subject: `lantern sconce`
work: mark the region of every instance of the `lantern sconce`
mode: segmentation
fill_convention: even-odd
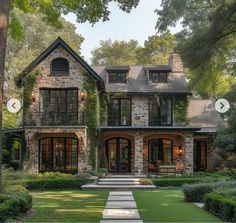
[[[36,101],[36,97],[34,93],[32,92],[31,96],[32,98],[32,102],[35,102]]]
[[[183,154],[183,150],[182,146],[179,146],[179,156],[181,157]]]
[[[80,94],[80,99],[83,103],[85,100],[85,92],[81,91]]]

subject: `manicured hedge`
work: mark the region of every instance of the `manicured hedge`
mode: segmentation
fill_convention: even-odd
[[[17,217],[20,214],[24,212],[25,212],[32,207],[32,199],[31,195],[27,192],[16,192],[12,193],[4,193],[0,195],[0,222],[4,222],[6,220],[10,218],[13,219]]]
[[[172,177],[168,178],[164,178],[152,179],[153,180],[153,184],[157,186],[158,187],[169,187],[167,186],[176,187],[180,187],[184,185],[185,184],[190,184],[197,183],[203,180],[201,179],[203,178],[199,178],[189,177],[190,178],[184,177],[186,178],[182,177]]]
[[[189,202],[203,202],[203,199],[205,194],[213,192],[215,189],[232,188],[236,187],[236,181],[219,181],[217,182],[203,183],[184,185],[183,189],[184,197],[185,195],[185,200]]]
[[[80,179],[76,178],[55,178],[51,179],[43,178],[41,179],[28,179],[23,182],[23,185],[29,190],[53,190],[72,189],[80,189],[81,185],[85,184],[85,180]]]
[[[211,192],[213,193],[206,194],[204,198],[204,201],[205,209],[222,219],[223,221],[230,222],[236,222],[236,197],[234,197],[234,199],[235,200],[224,197],[224,195],[216,192]]]

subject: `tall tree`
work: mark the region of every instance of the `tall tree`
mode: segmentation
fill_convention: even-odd
[[[177,51],[180,53],[184,63],[190,70],[193,79],[195,84],[206,77],[207,75],[209,80],[214,75],[216,67],[218,75],[220,73],[222,79],[224,79],[225,75],[235,75],[235,66],[236,51],[234,50],[236,46],[236,0],[218,0],[220,1],[212,0],[162,0],[162,9],[156,11],[158,16],[157,27],[158,31],[161,32],[166,31],[171,26],[175,26],[179,21],[182,25],[182,29],[177,36]]]
[[[85,0],[87,1],[81,0],[60,0],[56,1],[52,0],[43,1],[27,0],[1,0],[0,9],[0,191],[2,191],[2,177],[1,173],[2,155],[1,153],[2,149],[2,113],[3,95],[4,73],[5,56],[7,35],[8,25],[9,19],[10,9],[18,8],[25,13],[35,14],[36,13],[41,13],[44,15],[43,18],[48,24],[54,25],[57,27],[61,26],[61,22],[59,20],[61,14],[66,14],[70,12],[75,13],[77,17],[77,22],[84,22],[88,21],[94,24],[100,20],[106,21],[109,20],[109,16],[110,12],[108,9],[108,4],[113,1],[118,3],[119,8],[129,13],[132,8],[137,6],[140,0]],[[11,30],[11,34],[16,38],[22,38],[23,34],[22,27],[18,19],[13,15],[10,26]]]
[[[123,41],[119,41],[117,40],[113,41],[109,39],[109,40],[102,41],[100,42],[100,46],[94,49],[91,53],[92,53],[92,57],[91,61],[93,65],[124,65],[124,64],[128,65],[132,65],[137,63],[136,57],[137,51],[140,47],[137,41],[135,40]]]

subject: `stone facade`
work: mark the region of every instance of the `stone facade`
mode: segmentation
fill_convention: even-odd
[[[139,175],[143,174],[143,135],[141,134],[136,134],[134,138],[135,148],[134,166],[134,169],[135,175]]]
[[[184,153],[184,171],[186,174],[190,174],[193,173],[193,152],[194,146],[193,142],[194,139],[192,134],[186,134],[184,138],[184,146],[185,144]]]
[[[173,73],[178,73],[183,72],[183,64],[179,54],[174,53],[173,52],[169,58],[169,63]]]

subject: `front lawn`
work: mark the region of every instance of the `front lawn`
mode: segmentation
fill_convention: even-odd
[[[104,208],[108,196],[108,192],[99,192],[77,191],[51,191],[49,192],[32,192],[33,200],[33,206],[32,213],[23,221],[30,222],[99,222],[102,217],[102,212]]]
[[[134,191],[134,195],[141,217],[144,222],[222,222],[221,220],[209,213],[205,210],[198,207],[194,204],[185,202],[183,194],[181,190],[155,190],[151,191]]]

